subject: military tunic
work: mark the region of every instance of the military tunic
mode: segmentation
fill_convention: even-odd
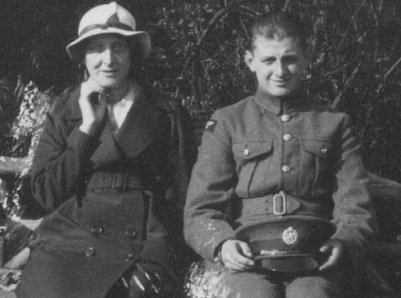
[[[277,99],[259,90],[256,94],[228,107],[216,111],[206,125],[197,161],[192,173],[184,215],[184,232],[187,243],[202,256],[211,262],[215,260],[217,247],[226,240],[234,237],[234,230],[245,224],[290,215],[302,215],[315,216],[332,221],[337,227],[337,231],[331,238],[339,240],[356,255],[360,253],[362,247],[374,233],[376,225],[372,203],[366,187],[367,178],[361,159],[358,140],[352,129],[349,116],[328,108],[324,104],[313,103],[304,96],[297,94],[285,100]],[[274,194],[284,194],[286,199],[285,206],[277,206],[274,201]]]
[[[79,130],[82,118],[78,103],[79,93],[79,88],[66,92],[58,101],[52,114],[48,116],[32,169],[32,185],[34,197],[50,212],[37,229],[38,238],[33,244],[31,256],[24,270],[21,282],[16,292],[18,297],[43,298],[103,297],[128,269],[138,264],[150,272],[155,272],[166,281],[172,281],[173,274],[169,259],[168,232],[165,228],[163,218],[163,206],[186,193],[189,167],[186,140],[180,109],[175,105],[168,104],[163,99],[140,88],[135,88],[135,100],[124,122],[118,131],[114,131],[110,121],[105,123],[103,131],[97,138],[87,135]]]

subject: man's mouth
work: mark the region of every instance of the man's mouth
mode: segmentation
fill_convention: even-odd
[[[284,79],[280,80],[271,80],[272,84],[279,87],[283,87],[287,85],[290,80],[288,79]]]

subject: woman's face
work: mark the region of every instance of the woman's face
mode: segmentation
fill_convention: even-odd
[[[108,35],[101,35],[91,38],[86,48],[84,61],[89,74],[90,79],[94,80],[100,87],[107,88],[117,88],[126,81],[130,69],[131,61],[130,52],[126,40],[118,35],[106,34]]]

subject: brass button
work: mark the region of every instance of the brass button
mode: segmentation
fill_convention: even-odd
[[[284,122],[288,122],[290,120],[290,116],[287,114],[285,114],[281,116],[281,120]]]
[[[129,230],[126,230],[125,234],[127,235],[125,236],[131,239],[135,239],[137,235],[137,232],[136,231],[132,229],[127,229]]]
[[[245,148],[243,152],[245,156],[249,156],[250,152],[248,148]]]
[[[101,235],[99,234],[103,233],[103,228],[98,226],[93,226],[95,227],[92,227],[90,231],[91,231],[92,234],[97,235]]]
[[[322,154],[326,154],[328,150],[327,148],[322,148],[321,151]]]
[[[88,247],[85,251],[84,253],[86,257],[90,257],[95,255],[95,249],[92,247]]]
[[[283,140],[286,141],[290,141],[292,139],[292,135],[290,134],[284,134],[283,136]]]
[[[282,167],[282,171],[286,173],[290,172],[291,169],[290,168],[288,165],[283,165]]]

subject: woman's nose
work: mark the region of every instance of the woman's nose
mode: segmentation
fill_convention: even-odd
[[[108,64],[110,64],[114,62],[115,60],[115,56],[112,50],[110,49],[105,49],[102,55],[103,61],[103,63]]]

